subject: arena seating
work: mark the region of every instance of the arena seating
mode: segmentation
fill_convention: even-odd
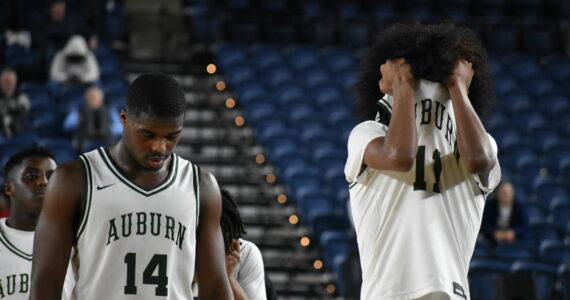
[[[348,186],[343,173],[348,135],[358,121],[353,115],[354,96],[351,90],[358,73],[359,50],[366,45],[377,30],[395,21],[419,20],[424,22],[448,20],[469,24],[484,40],[489,51],[498,102],[484,124],[497,141],[503,176],[513,181],[517,199],[527,204],[530,223],[527,242],[495,246],[483,240],[477,240],[469,275],[473,299],[492,299],[496,294],[492,281],[504,275],[526,272],[535,278],[535,288],[541,299],[555,291],[570,300],[570,84],[570,60],[563,52],[561,22],[568,18],[568,4],[560,0],[487,0],[327,1],[244,0],[224,1],[188,0],[194,36],[198,42],[214,43],[216,62],[244,112],[246,123],[255,129],[257,141],[264,147],[268,161],[276,167],[278,180],[287,186],[289,198],[297,205],[301,222],[312,228],[313,240],[319,242],[326,268],[335,272],[340,294],[346,294],[348,285],[342,267],[356,246],[347,211]],[[69,110],[81,105],[85,86],[68,88],[45,82],[23,82],[20,87],[30,98],[32,106],[29,116],[30,130],[10,139],[0,138],[0,162],[3,166],[10,155],[25,146],[42,145],[52,148],[61,162],[77,155],[70,141],[70,133],[63,130],[63,118]],[[121,5],[116,3],[116,8],[105,17],[104,24],[106,35],[96,53],[101,73],[100,85],[105,93],[106,103],[118,111],[126,93],[126,81],[118,58],[106,43],[121,35],[124,28]],[[0,65],[17,66],[37,63],[54,55],[16,46],[6,46],[3,34],[0,38]],[[46,10],[44,1],[28,0],[19,2],[19,18],[28,24],[35,24]],[[9,14],[1,3],[0,8],[0,31],[5,31]],[[71,14],[82,16],[82,1],[69,1]],[[88,149],[101,145],[95,142]]]

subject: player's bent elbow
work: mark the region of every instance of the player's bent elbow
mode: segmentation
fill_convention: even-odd
[[[410,153],[405,153],[401,151],[392,151],[391,155],[388,156],[390,164],[390,169],[395,171],[402,172],[407,172],[411,170],[414,164],[415,156],[414,154]]]
[[[493,167],[495,163],[495,159],[486,155],[482,152],[481,154],[473,157],[467,158],[463,158],[463,162],[468,172],[472,174],[478,174],[488,172]]]

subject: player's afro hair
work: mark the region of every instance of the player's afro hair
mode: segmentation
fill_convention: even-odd
[[[125,106],[127,111],[134,116],[139,117],[143,114],[151,117],[166,118],[178,117],[184,115],[185,111],[185,95],[183,87],[171,76],[161,73],[147,73],[140,76],[133,82],[129,88]]]
[[[246,233],[243,222],[236,203],[231,195],[227,190],[221,189],[222,201],[221,228],[223,236],[224,241],[224,245],[226,254],[228,254],[231,247],[232,240],[241,238]]]
[[[8,183],[10,182],[9,178],[10,172],[13,168],[20,164],[24,160],[31,157],[35,157],[50,158],[56,160],[55,156],[51,150],[47,148],[38,146],[28,148],[24,149],[10,157],[4,166],[4,170],[5,182]]]
[[[356,112],[362,120],[373,120],[376,113],[376,103],[383,95],[379,88],[378,83],[381,78],[380,67],[386,60],[404,58],[411,66],[411,70],[415,77],[437,82],[444,83],[450,76],[457,60],[464,59],[472,63],[474,74],[469,90],[469,97],[474,108],[479,117],[483,118],[493,105],[495,101],[486,51],[474,32],[468,28],[458,27],[452,24],[425,25],[417,24],[395,24],[380,32],[376,40],[363,57],[361,65],[361,72],[355,86],[357,97],[357,103]]]

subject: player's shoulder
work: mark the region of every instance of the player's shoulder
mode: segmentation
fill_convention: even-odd
[[[241,238],[239,239],[240,245],[240,255],[244,257],[257,256],[261,259],[261,253],[259,249],[253,242]]]

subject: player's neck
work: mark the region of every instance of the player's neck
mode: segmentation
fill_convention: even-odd
[[[108,152],[112,161],[121,170],[119,171],[130,180],[142,186],[145,186],[149,185],[148,180],[153,181],[162,182],[163,179],[167,177],[170,169],[170,165],[172,162],[171,156],[167,157],[164,162],[164,164],[160,170],[154,171],[150,171],[140,166],[139,164],[129,152],[122,140],[116,144],[108,148]],[[157,182],[150,183],[151,186]]]
[[[38,220],[38,216],[20,213],[14,210],[12,210],[6,221],[6,225],[11,228],[22,231],[34,231]]]

